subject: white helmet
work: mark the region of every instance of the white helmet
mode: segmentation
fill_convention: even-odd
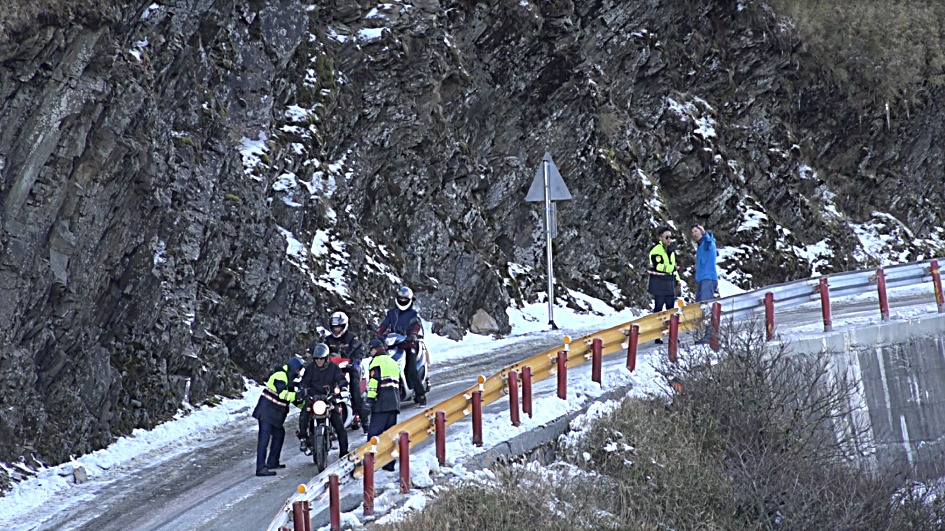
[[[331,333],[334,337],[339,338],[344,335],[348,328],[349,318],[344,312],[339,311],[332,314],[330,320],[330,329]]]
[[[396,291],[395,300],[396,305],[401,311],[405,311],[410,308],[413,302],[413,292],[409,287],[403,286]]]

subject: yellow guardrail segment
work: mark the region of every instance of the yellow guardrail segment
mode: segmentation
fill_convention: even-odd
[[[443,401],[420,414],[399,423],[378,437],[374,467],[378,469],[396,459],[399,448],[399,435],[403,430],[408,433],[411,448],[434,435],[435,417],[436,411],[445,411],[446,425],[451,425],[472,413],[472,394],[481,388],[478,383],[461,393]],[[627,350],[626,342],[631,326],[639,325],[639,344],[647,343],[668,334],[670,317],[678,310],[674,309],[650,315],[571,341],[567,348],[567,363],[570,368],[589,361],[594,338],[602,340],[602,355],[608,355]],[[509,365],[487,378],[481,386],[483,408],[508,394],[507,374],[514,369],[520,373],[525,366],[530,367],[533,383],[557,374],[557,353],[566,348],[564,342],[562,345],[535,355],[525,360]],[[700,304],[691,304],[680,309],[679,333],[701,328],[705,314]],[[363,456],[372,448],[368,442],[348,454],[348,459],[355,463],[354,478],[362,477]]]

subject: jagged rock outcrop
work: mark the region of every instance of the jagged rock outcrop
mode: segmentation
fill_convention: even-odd
[[[933,92],[908,115],[855,111],[808,64],[804,49],[760,2],[714,2],[696,6],[619,1],[489,2],[422,0],[390,3],[215,0],[137,4],[68,23],[45,17],[0,46],[0,346],[0,461],[32,454],[51,463],[104,446],[118,435],[168,419],[184,406],[242,392],[243,376],[261,379],[272,364],[311,344],[314,325],[338,307],[350,313],[363,333],[375,325],[396,284],[409,284],[437,332],[458,335],[467,329],[508,331],[507,306],[540,297],[545,288],[540,213],[523,199],[544,151],[551,152],[575,199],[560,205],[555,267],[561,300],[565,288],[579,289],[616,305],[645,304],[645,257],[656,225],[672,221],[683,237],[695,221],[715,230],[723,250],[721,265],[730,278],[748,287],[890,259],[903,260],[943,253],[942,165],[942,94]],[[890,235],[883,248],[866,248],[857,235],[865,228]]]

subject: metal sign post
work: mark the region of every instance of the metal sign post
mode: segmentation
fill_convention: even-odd
[[[546,253],[548,312],[549,320],[548,324],[554,329],[558,329],[553,316],[554,293],[553,288],[553,261],[552,240],[556,233],[556,213],[553,201],[559,200],[564,201],[573,199],[551,157],[550,153],[546,152],[525,199],[526,202],[544,201]]]

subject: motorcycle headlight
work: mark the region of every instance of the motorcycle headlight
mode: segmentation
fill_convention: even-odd
[[[319,400],[314,403],[312,407],[313,413],[314,415],[321,416],[325,415],[327,411],[327,403],[323,401]]]

